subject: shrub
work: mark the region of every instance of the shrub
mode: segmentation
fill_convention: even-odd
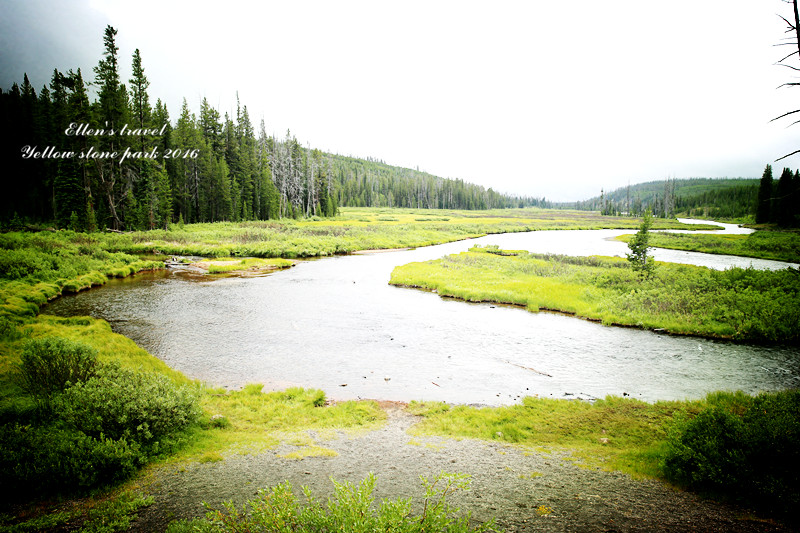
[[[45,337],[27,342],[22,352],[16,375],[19,386],[26,392],[31,395],[38,404],[43,407],[49,406],[54,394],[62,392],[71,384],[75,384],[85,381],[95,375],[98,368],[97,351],[89,345],[57,337]]]
[[[14,498],[63,492],[81,492],[87,489],[115,482],[129,477],[142,462],[138,448],[125,441],[106,438],[95,439],[79,431],[59,428],[55,426],[24,426],[15,423],[0,427],[0,485],[6,490],[14,487],[14,493],[5,496]]]
[[[20,279],[45,271],[51,270],[53,265],[44,254],[31,250],[19,249],[13,250],[0,250],[0,277],[11,280]]]
[[[59,407],[61,416],[66,423],[96,438],[126,439],[146,447],[150,453],[158,451],[159,439],[182,429],[198,419],[200,412],[196,392],[186,386],[177,386],[164,375],[152,373],[140,372],[122,368],[115,362],[101,368],[97,375],[86,381],[72,386],[63,393]]]
[[[693,418],[683,416],[676,419],[668,437],[668,447],[661,464],[667,478],[691,488],[730,496],[781,514],[787,514],[800,505],[800,450],[797,446],[800,436],[800,390],[789,390],[776,393],[763,393],[753,398],[740,393],[715,393],[707,398],[708,407]]]

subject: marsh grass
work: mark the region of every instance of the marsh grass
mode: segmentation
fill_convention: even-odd
[[[637,477],[660,477],[659,461],[667,436],[666,426],[676,412],[693,413],[700,409],[697,402],[659,402],[651,404],[632,399],[611,396],[593,403],[583,401],[544,399],[525,397],[521,405],[490,408],[451,406],[438,402],[412,402],[408,410],[424,417],[410,432],[416,435],[442,435],[483,439],[504,442],[545,451],[567,451],[586,466],[621,471]]]
[[[241,271],[251,271],[274,270],[282,269],[292,267],[296,262],[282,258],[246,258],[242,259],[232,258],[218,258],[213,260],[203,260],[207,262],[212,261],[208,267],[208,272],[212,274],[236,272]],[[231,264],[215,264],[213,261],[226,262],[231,262]]]
[[[620,217],[605,217],[592,212],[533,209],[518,209],[479,211],[455,211],[402,209],[343,208],[338,217],[322,219],[256,221],[235,223],[229,222],[175,226],[170,229],[97,236],[103,249],[140,255],[154,253],[211,257],[273,257],[296,258],[352,253],[360,250],[419,247],[498,233],[560,229],[637,228],[639,219]],[[654,227],[660,229],[714,229],[715,226],[694,226],[668,220],[658,220]]]
[[[313,431],[320,439],[335,437],[337,431],[347,432],[368,430],[379,427],[386,419],[386,413],[373,401],[352,401],[327,404],[324,393],[317,389],[290,388],[283,391],[263,393],[261,384],[250,384],[239,391],[223,391],[219,389],[208,389],[200,400],[207,417],[201,426],[194,429],[188,445],[171,460],[191,459],[211,451],[222,453],[240,453],[259,452],[273,447],[282,442],[292,445],[307,448],[306,454],[313,454],[322,450],[308,432]],[[223,415],[229,424],[222,428],[214,427],[210,420],[213,415]]]
[[[748,235],[681,234],[675,233],[650,233],[650,244],[655,247],[692,251],[705,253],[731,255],[758,258],[762,259],[800,263],[800,232],[758,231]],[[615,238],[626,243],[631,239],[632,235],[623,235]]]
[[[467,252],[447,256],[439,260],[408,264],[395,268],[390,279],[391,284],[432,290],[442,295],[474,302],[494,302],[524,306],[532,311],[548,310],[566,313],[612,325],[632,326],[675,333],[744,340],[797,343],[800,333],[796,327],[800,320],[800,277],[795,270],[768,271],[734,268],[724,271],[686,265],[660,263],[651,277],[644,281],[630,269],[624,259],[608,257],[571,257],[533,254],[524,252],[504,252],[494,247],[484,248],[476,247]]]

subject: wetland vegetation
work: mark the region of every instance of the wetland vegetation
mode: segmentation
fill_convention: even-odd
[[[800,322],[800,277],[794,268],[771,272],[737,268],[721,271],[688,265],[658,263],[651,276],[643,278],[631,269],[625,259],[609,257],[575,257],[534,254],[522,251],[505,251],[488,245],[437,260],[399,266],[393,271],[390,283],[401,286],[416,287],[432,290],[441,295],[476,302],[493,302],[523,306],[534,312],[541,310],[562,312],[612,325],[632,326],[672,333],[758,341],[796,343],[799,339],[796,324]]]
[[[217,462],[230,453],[254,453],[287,441],[297,447],[296,458],[332,454],[319,440],[332,430],[364,431],[381,424],[386,415],[374,401],[357,401],[328,404],[324,392],[300,388],[264,394],[255,383],[238,392],[215,389],[191,381],[112,330],[107,322],[87,317],[61,318],[37,314],[41,305],[60,294],[79,291],[118,277],[164,266],[152,256],[201,255],[234,259],[325,255],[362,249],[413,246],[509,231],[637,226],[639,221],[537,209],[478,212],[370,209],[345,209],[334,219],[177,225],[167,230],[127,233],[13,232],[0,235],[0,447],[3,451],[2,486],[19,488],[0,524],[21,531],[50,527],[90,527],[97,521],[115,522],[117,530],[126,528],[132,514],[149,502],[135,487],[145,465],[184,461]],[[476,249],[424,267],[471,278],[466,298],[511,301],[516,288],[500,275],[534,276],[558,306],[547,300],[515,302],[585,314],[616,299],[627,303],[628,312],[596,317],[612,322],[639,322],[654,307],[668,306],[669,328],[686,333],[695,331],[702,320],[689,318],[710,298],[731,305],[729,312],[705,318],[713,335],[788,341],[786,321],[796,312],[796,274],[747,271],[717,273],[693,267],[659,265],[653,281],[643,282],[630,272],[625,259],[545,257],[490,249]],[[667,451],[694,449],[691,441],[669,441],[670,428],[697,418],[710,401],[646,404],[625,398],[608,398],[595,404],[528,398],[519,407],[476,410],[484,420],[478,424],[471,409],[422,404],[411,407],[426,418],[418,431],[464,437],[464,427],[475,427],[474,437],[574,449],[601,467],[683,482],[688,487],[707,487],[708,483],[667,473]],[[658,287],[670,278],[689,288],[679,313],[659,298],[677,289]],[[77,372],[56,379],[54,369],[69,360]],[[528,429],[513,427],[514,410],[523,410]],[[753,319],[753,309],[774,313],[769,324]],[[747,418],[730,424],[736,432],[750,427],[752,420]],[[83,496],[65,513],[61,498]],[[713,298],[700,291],[720,285],[733,292],[715,292]],[[656,221],[656,227],[682,227],[674,221]],[[732,295],[738,289],[750,299],[739,303]],[[666,325],[652,320],[641,324],[656,329]],[[545,430],[548,418],[561,430]],[[587,444],[594,439],[610,439],[598,446]],[[573,438],[557,432],[571,426]],[[789,434],[797,429],[783,416]],[[792,396],[778,403],[794,406]],[[594,427],[601,418],[607,421],[603,428]],[[722,491],[727,485],[723,482],[711,487]],[[791,485],[784,494],[797,494]],[[312,428],[320,438],[308,437]],[[597,287],[580,285],[593,280]]]
[[[681,233],[651,233],[650,238],[650,244],[654,247],[692,251],[705,253],[731,255],[781,261],[796,263],[800,263],[800,233],[793,231],[757,231],[748,235],[724,235]],[[629,243],[631,235],[622,235],[617,239]]]

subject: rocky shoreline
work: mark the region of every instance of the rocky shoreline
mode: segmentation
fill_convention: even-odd
[[[339,433],[332,439],[308,432],[319,444],[339,454],[332,457],[308,457],[300,461],[279,457],[299,448],[286,444],[260,454],[226,456],[224,461],[163,466],[150,471],[139,483],[141,489],[154,497],[154,503],[141,512],[129,531],[138,532],[162,531],[171,520],[204,516],[204,503],[218,509],[223,502],[232,500],[239,506],[256,495],[259,489],[289,481],[299,496],[301,485],[310,487],[318,501],[324,501],[334,491],[330,479],[358,484],[370,471],[377,476],[375,500],[413,497],[415,503],[421,503],[422,493],[419,475],[432,477],[442,471],[467,473],[471,476],[471,490],[453,495],[451,503],[480,523],[494,518],[498,529],[510,532],[633,532],[758,532],[791,531],[780,523],[759,519],[745,509],[704,499],[654,480],[635,480],[624,474],[583,467],[570,459],[569,453],[532,451],[500,443],[475,440],[412,436],[407,431],[419,420],[399,403],[383,402],[388,422],[380,429],[356,436]]]

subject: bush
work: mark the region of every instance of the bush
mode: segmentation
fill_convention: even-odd
[[[680,417],[675,421],[668,437],[668,449],[662,461],[662,468],[667,478],[690,488],[729,496],[787,516],[790,510],[800,507],[800,450],[797,446],[800,438],[800,391],[791,390],[775,393],[764,393],[752,398],[741,393],[715,393],[707,398],[708,407],[693,418]]]
[[[11,280],[20,279],[43,272],[50,271],[53,265],[44,254],[32,250],[20,249],[13,249],[11,250],[0,250],[0,278]]]
[[[141,457],[137,447],[123,440],[115,440],[107,438],[95,439],[79,431],[59,428],[55,426],[38,427],[9,424],[0,428],[0,485],[5,492],[12,488],[15,492],[4,495],[10,498],[17,499],[29,496],[65,492],[82,492],[91,488],[115,482],[129,477],[141,463]]]
[[[127,478],[153,454],[164,451],[170,437],[197,419],[200,412],[195,392],[186,386],[177,386],[163,375],[123,369],[117,364],[97,365],[95,352],[84,345],[59,339],[42,339],[28,345],[26,359],[49,364],[67,359],[63,354],[81,353],[84,357],[81,361],[91,361],[91,372],[85,372],[80,379],[56,379],[51,376],[56,371],[44,365],[45,370],[30,375],[45,377],[29,380],[46,393],[49,409],[39,412],[42,416],[29,418],[39,421],[40,425],[23,425],[20,419],[0,427],[0,487],[19,489],[19,497],[49,495],[53,493],[80,492]],[[49,386],[57,381],[60,386]],[[74,378],[78,371],[69,375]]]
[[[96,374],[99,367],[96,350],[85,344],[57,337],[47,337],[30,341],[24,347],[16,376],[19,386],[34,398],[38,405],[45,407],[49,406],[54,395],[63,391],[71,384],[76,384],[87,380]]]
[[[60,415],[67,424],[95,438],[125,439],[143,446],[150,452],[157,452],[160,439],[185,427],[197,420],[200,410],[195,391],[186,386],[177,386],[165,376],[160,374],[133,371],[112,363],[101,368],[97,375],[86,381],[68,388],[62,396],[59,405]]]

